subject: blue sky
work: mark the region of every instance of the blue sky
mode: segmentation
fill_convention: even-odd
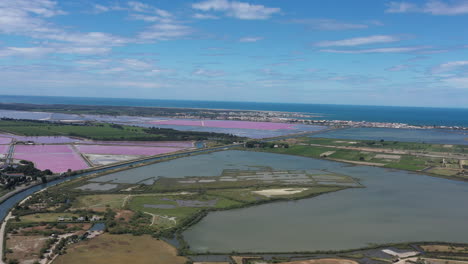
[[[174,0],[122,1],[106,1],[0,0],[0,94],[171,99],[349,104],[468,107],[468,0],[422,0],[418,1],[340,0],[315,1],[309,0],[239,1],[219,0],[180,1]]]

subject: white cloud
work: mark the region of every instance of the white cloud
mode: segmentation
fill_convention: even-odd
[[[239,42],[256,42],[264,39],[262,38],[264,37],[244,37],[240,39],[239,38]]]
[[[414,12],[418,10],[417,6],[415,4],[404,2],[390,2],[386,11],[388,13],[397,13]]]
[[[18,56],[25,57],[40,57],[44,56],[48,54],[56,53],[61,54],[77,54],[86,55],[107,53],[111,49],[104,47],[81,47],[65,45],[51,45],[46,46],[26,47],[6,47],[0,50],[0,57]]]
[[[172,23],[158,23],[160,24],[155,24],[149,27],[145,30],[139,34],[139,38],[143,40],[154,40],[159,41],[175,39],[183,37],[190,35],[194,31],[190,27],[183,25]]]
[[[127,4],[130,10],[137,12],[148,13],[152,13],[162,17],[172,17],[172,14],[169,12],[165,10],[157,8],[153,6],[143,3],[135,1],[131,1],[127,3]]]
[[[155,22],[170,23],[174,21],[174,19],[172,18],[158,16],[154,15],[136,14],[130,14],[129,17],[130,19],[137,20],[141,20],[147,22]]]
[[[390,2],[386,11],[388,13],[400,13],[417,12],[430,14],[435,15],[457,15],[468,14],[468,0],[452,1],[454,2],[448,3],[442,1],[434,0],[430,0],[422,5],[416,5],[412,3],[406,2]]]
[[[442,80],[446,83],[456,88],[468,89],[468,77],[456,77],[454,78],[449,78]]]
[[[215,19],[219,19],[219,17],[214,15],[207,14],[195,13],[192,17],[196,19],[211,19],[211,20]]]
[[[383,35],[375,35],[373,36],[365,37],[361,37],[331,41],[322,41],[315,44],[315,46],[322,47],[343,46],[345,47],[350,46],[366,45],[371,44],[384,43],[395,42],[400,41],[400,37],[395,36]]]
[[[352,54],[356,54],[377,53],[404,53],[420,51],[429,48],[425,46],[416,46],[414,47],[389,47],[385,48],[363,49],[345,50],[329,49],[325,49],[319,50],[322,52],[333,53]]]
[[[58,8],[55,1],[43,0],[2,0],[0,3],[0,33],[23,35],[28,35],[32,33],[41,33],[54,31],[44,19],[58,15],[66,14]]]
[[[124,38],[105,33],[97,32],[81,33],[83,32],[70,32],[47,21],[47,18],[59,15],[65,14],[65,12],[59,9],[55,1],[45,0],[2,0],[0,3],[0,33],[25,36],[46,41],[33,47],[6,47],[2,49],[2,56],[6,56],[9,54],[12,56],[42,56],[51,53],[82,54],[90,54],[105,53],[109,51],[112,46],[122,45],[130,41]]]
[[[233,1],[225,0],[208,0],[192,4],[192,8],[203,11],[213,11],[224,12],[228,16],[246,20],[267,19],[273,15],[280,12],[282,9],[278,8],[267,7],[263,5],[257,5],[244,2]]]
[[[410,65],[404,64],[399,64],[401,65],[396,65],[392,67],[385,69],[388,71],[394,71],[392,72],[402,71],[407,69],[410,68]]]
[[[317,30],[329,30],[331,31],[340,30],[365,29],[369,27],[369,25],[365,23],[351,23],[343,22],[332,19],[294,19],[289,22],[297,24],[302,24],[312,29]],[[370,23],[375,25],[375,22]]]
[[[112,9],[108,7],[103,5],[97,4],[96,4],[92,7],[94,7],[94,12],[99,13],[107,12],[111,10]]]
[[[201,69],[197,69],[192,72],[193,75],[208,77],[220,77],[225,75],[225,73],[224,71],[216,70],[209,70],[203,69],[199,68]]]
[[[73,33],[62,31],[58,31],[60,32],[45,34],[41,36],[39,35],[33,35],[38,38],[42,38],[64,42],[74,43],[78,45],[91,46],[99,46],[103,45],[110,46],[117,46],[125,44],[131,40],[120,37],[105,33],[100,32],[78,33]]]
[[[459,70],[459,69],[468,67],[468,61],[451,61],[453,62],[449,62],[441,64],[437,66],[432,69],[432,73],[437,74],[442,73]]]

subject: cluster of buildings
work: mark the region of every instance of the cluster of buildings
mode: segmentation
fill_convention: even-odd
[[[288,120],[289,122],[294,123],[298,123],[310,125],[321,125],[325,126],[346,127],[367,127],[380,128],[415,129],[443,129],[464,130],[468,130],[468,127],[456,126],[447,126],[425,125],[411,125],[403,123],[379,122],[358,121],[340,120],[315,120],[297,119],[292,120]]]
[[[204,110],[200,110],[193,113],[179,113],[174,115],[173,118],[194,119],[203,119],[205,118],[215,120],[228,120],[243,121],[266,122],[287,122],[292,119],[311,118],[315,116],[307,114],[301,113],[287,112],[265,111],[244,111]]]
[[[104,218],[96,215],[93,215],[91,218],[82,216],[78,217],[63,217],[61,216],[57,218],[57,221],[60,222],[91,222],[102,221],[103,219]]]

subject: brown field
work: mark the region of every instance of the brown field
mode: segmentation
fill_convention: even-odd
[[[457,246],[443,245],[421,245],[421,247],[424,251],[431,252],[441,252],[460,253],[468,253],[468,247]]]
[[[18,236],[10,236],[9,237],[6,243],[7,248],[12,250],[13,252],[6,255],[7,259],[10,260],[16,259],[17,260],[21,260],[21,263],[34,263],[34,261],[39,260],[41,248],[44,246],[48,238],[43,236]]]
[[[194,264],[231,264],[228,262],[194,262]]]
[[[59,229],[55,227],[47,229],[47,225],[41,225],[30,227],[21,228],[17,230],[20,235],[22,235],[36,231],[42,231],[46,230],[53,231],[59,231],[63,232],[73,228],[78,230],[78,228],[79,228],[84,231],[85,231],[91,228],[92,224],[88,223],[82,223],[78,224],[74,223],[69,223],[65,224],[64,222],[64,225],[66,225],[67,229]]]
[[[451,260],[445,259],[441,259],[427,258],[423,258],[426,263],[431,264],[468,264],[468,261]]]
[[[170,245],[164,242],[153,238],[147,235],[143,236],[104,234],[93,239],[73,245],[67,250],[67,254],[59,256],[54,262],[54,264],[106,264],[110,263],[115,264],[144,264],[148,263],[155,264],[185,264],[187,259],[183,257],[177,256],[177,250]]]
[[[244,261],[253,260],[261,260],[261,257],[253,257],[237,256],[231,256],[231,257],[235,264],[242,264],[246,262]]]
[[[117,211],[115,218],[116,219],[120,220],[122,218],[124,222],[129,222],[131,218],[134,214],[135,213],[129,210],[119,210],[121,211]]]
[[[279,264],[358,264],[358,262],[352,260],[342,259],[314,259],[310,260],[297,261],[289,262],[285,262]]]

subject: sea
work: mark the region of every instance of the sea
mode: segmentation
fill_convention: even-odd
[[[460,126],[468,127],[468,108],[447,108],[425,107],[378,106],[339,105],[329,104],[309,104],[287,103],[242,102],[202,101],[176,100],[142,99],[112,98],[68,97],[36,96],[0,95],[0,103],[54,104],[83,105],[122,106],[169,107],[184,108],[222,109],[251,110],[293,112],[307,113],[314,116],[310,119],[327,120],[346,120],[357,121],[380,122],[403,123],[414,125]]]

